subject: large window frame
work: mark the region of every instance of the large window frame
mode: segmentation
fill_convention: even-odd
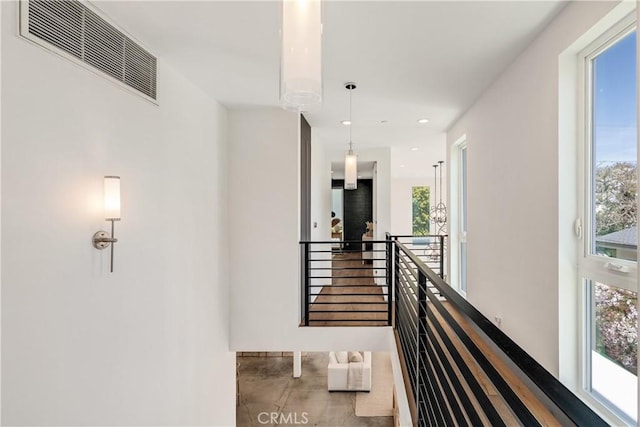
[[[459,281],[458,283],[460,292],[466,295],[468,289],[467,272],[467,239],[468,195],[468,154],[467,143],[466,140],[458,145],[459,161],[459,181],[458,186],[459,210],[458,223],[459,229],[458,248],[459,252],[458,273]]]
[[[637,262],[615,258],[616,264],[628,268],[628,272],[621,276],[620,271],[605,266],[612,259],[591,253],[591,237],[596,236],[592,226],[594,222],[592,215],[592,208],[593,200],[591,196],[594,192],[594,180],[591,172],[593,160],[592,145],[593,136],[592,131],[593,127],[591,110],[592,102],[592,88],[591,61],[625,36],[634,31],[636,25],[634,15],[629,15],[585,48],[579,55],[582,86],[584,95],[582,125],[578,127],[582,134],[580,139],[584,142],[580,146],[580,175],[578,193],[579,197],[578,201],[581,208],[581,220],[582,234],[581,245],[579,249],[580,271],[597,280],[606,282],[611,279],[625,288],[633,291],[637,291]]]
[[[467,198],[468,190],[468,147],[466,133],[458,139],[451,145],[450,154],[450,191],[450,204],[449,208],[450,220],[449,227],[450,245],[449,249],[450,255],[449,273],[451,278],[450,282],[457,291],[466,298],[468,288],[467,283],[467,264],[466,260],[467,234],[467,216],[468,202]]]
[[[596,282],[635,292],[638,292],[638,262],[618,258],[612,258],[594,253],[595,242],[594,191],[595,180],[593,130],[593,60],[626,36],[636,30],[635,11],[614,25],[578,54],[580,92],[579,107],[578,140],[582,142],[578,144],[578,195],[579,217],[575,225],[576,232],[580,237],[578,245],[578,278],[580,282],[580,307],[579,314],[580,338],[579,343],[580,367],[579,371],[581,388],[580,393],[585,399],[598,407],[606,410],[625,423],[634,423],[616,405],[592,389],[592,348],[595,331],[593,290]]]

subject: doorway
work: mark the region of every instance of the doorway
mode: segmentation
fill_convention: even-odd
[[[332,196],[342,194],[342,205],[338,203],[334,206],[338,206],[342,207],[343,241],[361,241],[366,230],[366,222],[373,222],[373,179],[358,179],[357,190],[343,190],[344,186],[344,180],[335,178],[332,182]],[[361,250],[361,244],[349,243],[345,243],[344,249],[354,251]]]

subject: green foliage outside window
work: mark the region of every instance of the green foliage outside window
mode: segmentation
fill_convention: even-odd
[[[430,211],[430,188],[427,186],[422,186],[418,187],[412,187],[412,213],[413,211],[412,219],[412,234],[415,236],[425,236],[429,234],[430,222],[429,209]]]

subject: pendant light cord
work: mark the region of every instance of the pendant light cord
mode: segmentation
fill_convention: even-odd
[[[437,195],[438,189],[437,191],[438,184],[437,186],[438,181],[437,176],[438,169],[438,165],[436,164],[433,165],[434,169],[434,196],[433,205],[434,207],[437,206]],[[435,211],[434,213],[434,218],[435,216]]]
[[[349,128],[349,152],[352,153],[352,128],[353,124],[352,119],[352,88],[350,88],[349,91],[349,123],[350,121]]]
[[[439,203],[442,204],[442,167],[442,163],[443,165],[444,161],[439,161],[440,171],[440,196]]]

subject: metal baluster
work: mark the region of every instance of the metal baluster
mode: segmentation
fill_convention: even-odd
[[[310,259],[309,248],[310,244],[306,241],[304,244],[304,294],[305,302],[304,300],[305,313],[304,322],[305,326],[309,326],[310,297]]]

